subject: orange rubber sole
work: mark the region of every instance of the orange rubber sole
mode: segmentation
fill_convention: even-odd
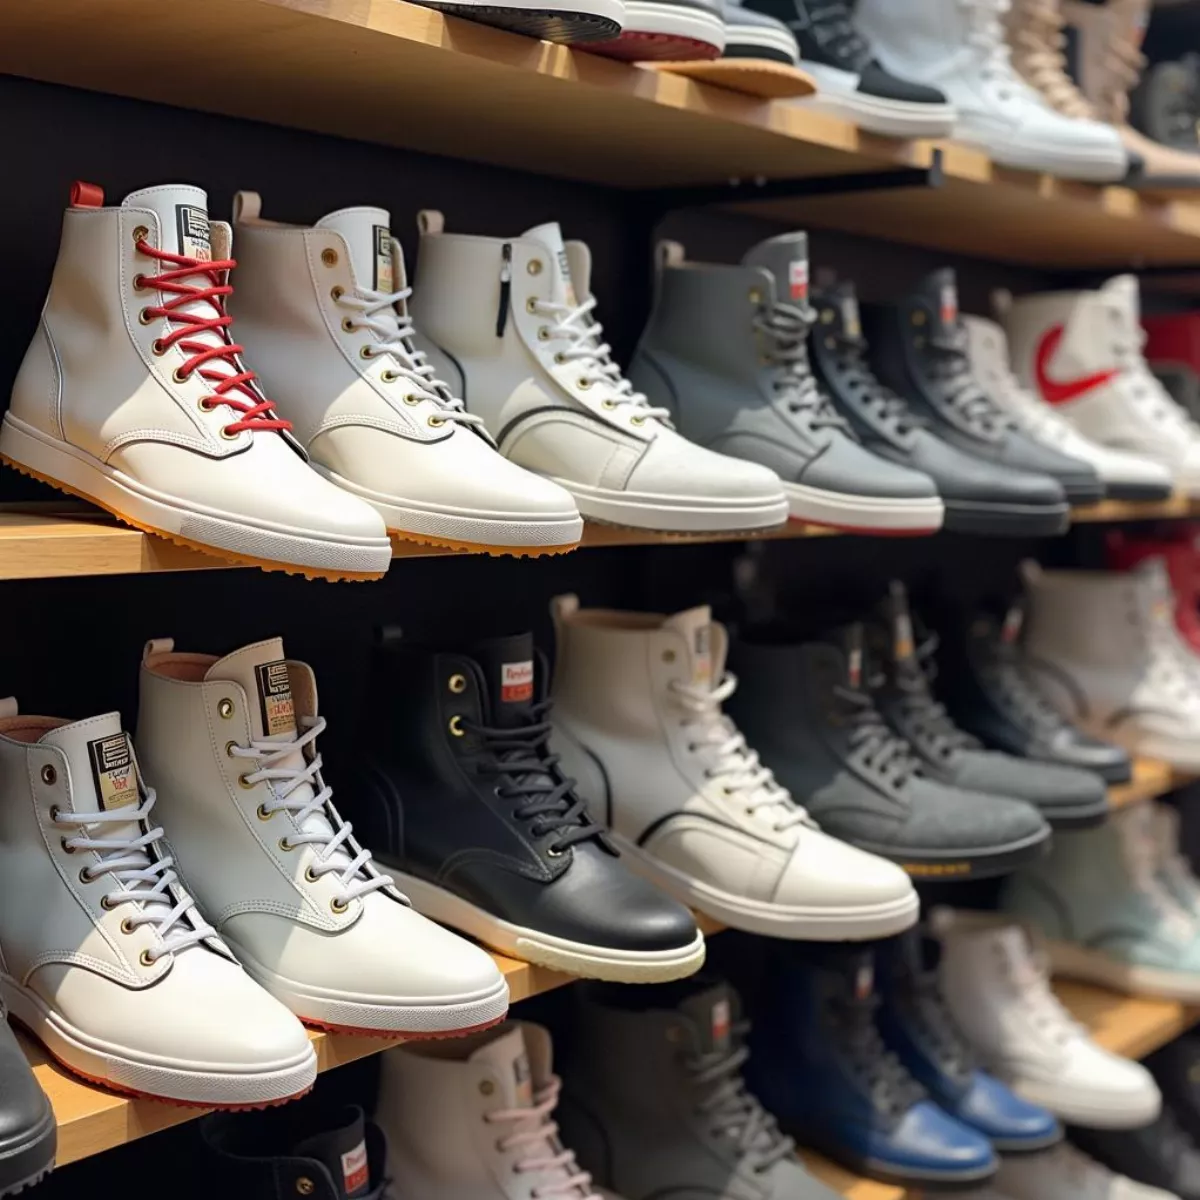
[[[519,558],[529,558],[568,553],[578,548],[581,543],[546,546],[506,546],[438,538],[406,531],[387,529],[394,543],[408,542],[468,553],[480,553],[495,557],[508,556]]]
[[[239,566],[254,566],[266,571],[277,571],[307,578],[341,582],[367,581],[383,578],[386,572],[339,572],[262,559],[199,543],[176,534],[167,532],[134,519],[89,494],[39,472],[0,453],[0,461],[20,473],[81,499],[106,511],[123,523],[143,532]]]
[[[507,1019],[507,1013],[492,1020],[471,1026],[451,1030],[431,1032],[426,1031],[416,1032],[370,1029],[338,1025],[320,1021],[301,1016],[299,1019],[307,1026],[326,1033],[378,1038],[391,1040],[399,1038],[405,1041],[422,1041],[443,1040],[467,1036],[494,1027]]]

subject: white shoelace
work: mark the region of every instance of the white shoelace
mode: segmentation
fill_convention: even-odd
[[[147,851],[165,835],[160,827],[150,824],[149,817],[156,801],[156,792],[147,786],[142,804],[137,809],[123,808],[108,812],[69,812],[56,808],[51,816],[56,825],[80,827],[80,833],[63,838],[63,847],[70,851],[92,851],[101,855],[98,863],[84,870],[91,881],[108,874],[120,887],[105,896],[109,908],[126,903],[141,903],[143,909],[131,913],[126,919],[130,928],[154,925],[164,945],[145,952],[150,963],[166,954],[179,952],[217,934],[204,919],[189,896],[176,902],[169,889],[179,881],[170,856],[154,858]],[[92,826],[134,825],[145,830],[136,837],[121,836],[101,837],[89,832]]]
[[[407,287],[388,294],[360,287],[355,293],[345,292],[339,297],[338,303],[358,313],[352,326],[371,330],[380,339],[370,350],[369,358],[390,354],[396,369],[384,372],[385,382],[404,379],[418,389],[421,398],[438,404],[442,417],[483,431],[482,417],[467,412],[461,399],[454,398],[449,385],[438,379],[432,365],[413,342],[415,330],[410,315],[401,316],[394,306],[412,296],[412,287]]]
[[[712,689],[671,681],[671,691],[690,714],[683,723],[691,732],[691,749],[709,748],[711,761],[705,772],[707,777],[722,781],[725,795],[743,800],[746,814],[751,816],[762,809],[778,809],[773,830],[783,832],[794,827],[812,823],[805,809],[795,802],[789,792],[777,783],[771,771],[761,763],[758,754],[749,748],[745,738],[722,712],[721,706],[736,690],[736,677],[727,672],[722,682]]]
[[[1180,942],[1189,941],[1200,935],[1200,923],[1179,902],[1164,885],[1159,873],[1160,859],[1159,850],[1149,813],[1138,813],[1136,807],[1124,817],[1121,839],[1126,861],[1135,890],[1147,901],[1162,920],[1164,930],[1173,941]]]
[[[564,339],[570,342],[567,349],[557,352],[556,359],[561,362],[578,362],[586,369],[579,381],[580,386],[586,387],[596,382],[604,382],[615,394],[614,403],[631,405],[638,410],[633,419],[639,424],[652,419],[670,425],[670,411],[664,408],[650,405],[646,396],[633,390],[632,384],[624,377],[618,364],[612,359],[610,344],[600,342],[603,326],[590,318],[596,304],[596,297],[590,297],[584,303],[574,306],[550,301],[534,300],[532,307],[535,314],[549,317],[554,323],[549,329],[550,339]]]
[[[530,1155],[515,1162],[512,1167],[517,1173],[536,1172],[560,1172],[562,1177],[531,1190],[532,1200],[541,1200],[553,1196],[569,1196],[576,1200],[602,1200],[591,1186],[591,1175],[579,1168],[573,1151],[562,1147],[557,1138],[559,1125],[550,1118],[558,1102],[562,1080],[553,1075],[546,1085],[535,1092],[533,1104],[528,1107],[494,1110],[483,1117],[487,1123],[512,1123],[522,1127],[496,1141],[496,1148],[503,1153],[521,1147],[529,1147]]]
[[[1130,384],[1133,398],[1154,421],[1165,427],[1168,433],[1191,442],[1200,442],[1200,429],[1172,398],[1150,369],[1144,356],[1143,349],[1147,335],[1141,327],[1131,324],[1130,316],[1122,303],[1110,303],[1105,306],[1113,327],[1110,342],[1117,366],[1125,373]]]
[[[1010,0],[959,0],[960,5],[968,12],[969,24],[966,42],[978,52],[976,67],[985,80],[999,85],[999,95],[1002,100],[1029,93],[1029,86],[1020,78],[1012,64],[1003,22],[1010,7]]]
[[[275,798],[262,805],[264,818],[282,810],[292,813],[299,832],[285,839],[288,850],[307,844],[320,849],[310,869],[315,878],[336,873],[343,892],[338,900],[345,903],[391,885],[392,880],[371,865],[372,855],[362,848],[351,858],[351,824],[341,820],[327,804],[332,795],[332,789],[318,779],[323,760],[317,752],[303,768],[284,765],[284,759],[302,754],[326,728],[325,718],[299,717],[299,724],[307,731],[293,740],[283,741],[252,739],[247,747],[231,746],[228,753],[235,758],[255,758],[263,761],[263,767],[243,776],[249,786],[264,781],[275,783]],[[295,799],[289,798],[304,784],[313,795]],[[322,783],[318,791],[312,785]]]
[[[1036,1026],[1053,1041],[1063,1045],[1075,1040],[1089,1037],[1086,1031],[1067,1011],[1050,987],[1048,963],[1044,955],[1024,944],[1018,949],[1007,939],[998,939],[992,943],[1001,955],[1005,971],[1015,990],[1017,1001]]]

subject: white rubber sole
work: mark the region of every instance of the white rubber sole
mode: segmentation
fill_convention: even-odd
[[[384,575],[391,562],[391,545],[386,537],[341,539],[281,528],[255,519],[252,514],[232,514],[187,504],[177,498],[153,490],[73,446],[40,432],[8,413],[0,426],[0,455],[47,480],[86,497],[135,524],[180,537],[190,543],[264,562],[290,565],[303,569],[369,575]]]
[[[291,1060],[250,1064],[201,1064],[141,1053],[128,1047],[111,1045],[69,1025],[60,1014],[53,1012],[37,995],[6,975],[0,977],[0,992],[12,1016],[38,1038],[56,1058],[71,1069],[120,1090],[199,1106],[254,1107],[276,1104],[303,1094],[313,1086],[317,1073],[317,1057],[311,1045]]]
[[[726,23],[726,49],[736,47],[748,57],[747,51],[760,50],[767,52],[768,60],[772,61],[781,58],[794,66],[798,65],[799,57],[796,41],[785,28],[775,29],[765,26],[745,26]]]
[[[776,938],[819,941],[858,941],[890,936],[911,928],[918,921],[919,899],[914,890],[892,901],[861,906],[790,906],[754,900],[733,894],[683,873],[655,859],[626,838],[610,830],[609,836],[619,848],[631,868],[682,903],[732,928]]]
[[[421,507],[411,500],[385,496],[364,488],[313,462],[314,468],[328,480],[370,504],[382,517],[388,529],[402,537],[407,534],[447,542],[461,542],[499,548],[510,547],[568,549],[578,544],[583,535],[583,520],[577,511],[549,513],[534,519],[511,514],[474,512],[470,510]]]
[[[626,0],[621,32],[625,35],[635,34],[677,37],[708,44],[720,51],[725,49],[726,35],[724,23],[717,14],[684,5],[664,3],[659,0]]]
[[[1123,993],[1200,1003],[1200,972],[1188,972],[1128,963],[1099,952],[1070,943],[1048,940],[1046,947],[1053,973],[1084,982],[1098,983]]]
[[[995,142],[986,134],[979,134],[963,126],[960,120],[951,134],[956,140],[986,154],[998,165],[1038,172],[1051,173],[1061,178],[1091,182],[1119,182],[1124,178],[1128,168],[1127,160],[1121,155],[1100,150],[1092,151],[1065,143],[1059,146],[1014,143],[1010,141]]]
[[[944,505],[939,497],[904,499],[838,493],[784,481],[783,487],[788,500],[790,517],[798,520],[857,531],[902,532],[933,532],[941,527],[944,519]]]
[[[225,933],[226,940],[250,976],[302,1020],[314,1025],[352,1032],[429,1037],[445,1036],[488,1026],[502,1020],[509,1007],[509,989],[502,975],[491,987],[477,992],[437,997],[358,997],[290,980],[264,967]],[[403,948],[384,948],[391,953],[403,953]]]
[[[954,111],[951,105],[930,105],[884,99],[859,93],[822,90],[820,65],[804,61],[801,66],[818,80],[818,92],[812,97],[791,101],[807,109],[826,113],[850,120],[871,133],[902,139],[949,137],[954,123]]]
[[[398,865],[381,858],[398,885],[420,913],[466,934],[508,956],[585,978],[624,983],[659,983],[683,978],[697,972],[704,963],[706,951],[703,935],[698,932],[694,941],[685,947],[659,951],[632,951],[577,942],[507,922],[428,882],[404,873]]]
[[[1088,1103],[1081,1100],[1077,1092],[1067,1093],[1053,1081],[1039,1081],[1020,1079],[1015,1082],[1009,1081],[1012,1088],[1020,1097],[1051,1112],[1063,1122],[1093,1129],[1126,1130],[1144,1127],[1159,1116],[1162,1106],[1162,1096],[1156,1090],[1140,1096],[1114,1092],[1107,1102]],[[1103,1095],[1100,1089],[1092,1089],[1097,1098]]]
[[[692,496],[660,496],[625,492],[593,487],[557,477],[548,477],[571,493],[584,517],[615,525],[666,532],[755,532],[782,525],[788,519],[789,507],[786,497],[741,499]]]

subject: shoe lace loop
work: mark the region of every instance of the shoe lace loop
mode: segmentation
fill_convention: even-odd
[[[834,685],[833,696],[839,703],[834,720],[850,729],[848,737],[851,753],[863,766],[879,775],[895,788],[903,787],[911,777],[919,773],[920,766],[908,743],[893,731],[880,714],[870,693],[844,683]]]
[[[876,1011],[879,1006],[878,996],[831,998],[828,1007],[830,1021],[839,1034],[837,1043],[845,1063],[853,1076],[867,1092],[874,1106],[880,1111],[899,1116],[925,1097],[925,1092],[902,1065],[897,1055],[887,1048],[876,1022]]]
[[[978,749],[980,743],[956,725],[945,705],[935,700],[931,688],[937,673],[935,657],[939,641],[937,633],[930,633],[914,650],[914,661],[900,664],[896,673],[895,682],[911,739],[927,747],[932,756],[948,760],[957,750]]]
[[[964,329],[956,327],[950,334],[928,338],[930,372],[939,383],[950,407],[956,411],[969,429],[978,436],[990,440],[997,440],[1011,427],[1011,423],[1001,410],[979,386],[972,371],[967,351],[967,336]]]
[[[97,852],[100,860],[84,870],[91,881],[107,874],[119,887],[105,897],[109,907],[129,903],[141,907],[126,918],[129,928],[152,925],[163,943],[145,952],[150,963],[166,954],[178,952],[216,935],[214,928],[207,923],[189,895],[176,899],[171,889],[180,883],[172,857],[149,850],[165,836],[162,828],[149,822],[157,797],[154,789],[146,786],[140,805],[135,809],[125,807],[108,812],[72,812],[56,808],[51,816],[56,825],[80,830],[63,841],[69,851]],[[137,827],[136,837],[124,830],[113,830],[110,836],[103,836],[105,826]]]
[[[135,244],[138,252],[172,267],[156,275],[141,275],[138,286],[167,293],[171,296],[159,306],[146,307],[145,316],[165,319],[176,326],[155,342],[160,352],[175,344],[191,355],[177,371],[180,381],[196,372],[211,385],[215,400],[205,402],[205,408],[223,403],[242,415],[222,429],[229,436],[242,432],[290,431],[292,423],[275,415],[274,404],[262,393],[254,372],[245,369],[240,357],[245,349],[231,340],[228,332],[233,319],[225,310],[225,298],[233,293],[227,274],[236,267],[236,259],[205,261],[155,248],[142,239]],[[198,276],[207,279],[206,287],[185,282]],[[184,308],[193,305],[209,310],[213,315]],[[195,340],[201,332],[211,335],[206,341]],[[239,391],[245,400],[229,393]]]
[[[773,385],[777,393],[786,399],[790,411],[805,418],[811,429],[831,428],[849,432],[849,427],[818,383],[810,367],[807,336],[817,319],[817,310],[810,305],[796,306],[776,301],[773,305],[759,307],[752,324],[763,342],[765,362],[777,370]]]

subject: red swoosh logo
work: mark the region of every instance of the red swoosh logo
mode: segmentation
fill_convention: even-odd
[[[1106,370],[1067,381],[1052,380],[1048,372],[1048,363],[1058,349],[1064,335],[1064,325],[1056,324],[1047,330],[1040,340],[1036,351],[1035,364],[1036,380],[1043,399],[1051,405],[1067,403],[1109,382],[1119,374],[1119,369]]]

